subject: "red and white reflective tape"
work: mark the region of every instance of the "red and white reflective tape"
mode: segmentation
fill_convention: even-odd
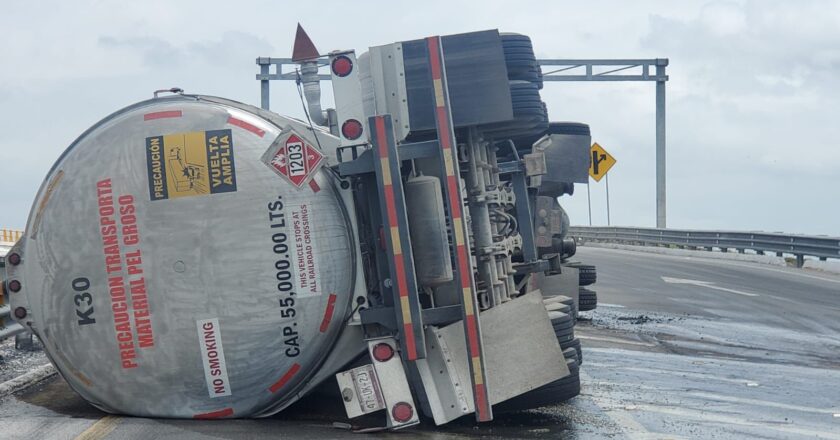
[[[318,193],[321,189],[314,176],[313,177],[309,182],[309,185],[312,190],[314,193]]]
[[[334,314],[335,305],[337,298],[337,294],[331,293],[328,298],[327,306],[326,306],[324,315],[319,329],[321,333],[325,333],[328,328]]]
[[[171,118],[178,118],[183,116],[182,111],[180,110],[171,110],[169,111],[162,111],[144,114],[144,121],[148,121],[153,120]]]
[[[227,122],[230,124],[246,130],[251,132],[255,134],[260,137],[262,137],[265,135],[265,131],[254,125],[250,123],[240,119],[235,118],[232,116],[230,116]]]
[[[216,419],[228,417],[233,416],[234,412],[232,408],[224,408],[224,409],[216,411],[205,413],[197,414],[192,417],[195,419]]]
[[[294,376],[294,375],[298,373],[301,368],[300,364],[294,363],[279,380],[269,387],[269,391],[272,393],[275,393],[288,383]]]
[[[408,285],[405,272],[405,263],[399,231],[394,190],[391,176],[388,140],[386,132],[384,117],[375,117],[375,127],[378,151],[382,173],[384,195],[388,222],[386,234],[390,234],[392,247],[391,252],[393,259],[396,275],[396,288],[399,296],[407,360],[412,361],[418,358],[415,336],[409,303],[409,296]]]
[[[443,76],[440,42],[440,37],[427,37],[435,106],[435,115],[444,164],[449,205],[453,221],[453,229],[455,237],[457,269],[461,277],[462,301],[465,316],[464,323],[467,338],[475,406],[479,422],[492,420],[491,407],[487,394],[484,366],[482,362],[482,350],[478,318],[478,311],[473,283],[469,252],[466,241],[467,233],[464,219],[459,176],[455,174],[455,162],[457,158],[453,148],[452,128],[450,126],[450,116],[447,110],[447,99]]]

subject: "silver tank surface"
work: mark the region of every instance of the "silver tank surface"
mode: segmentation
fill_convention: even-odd
[[[141,102],[107,117],[75,141],[53,166],[39,192],[28,221],[26,235],[16,248],[24,260],[8,274],[22,283],[22,290],[12,295],[12,308],[24,307],[28,313],[20,322],[30,325],[40,337],[51,360],[76,392],[104,411],[140,416],[194,418],[267,416],[289,403],[317,370],[342,330],[351,303],[354,268],[352,234],[340,196],[311,135],[301,123],[242,104],[204,96],[180,96]],[[335,139],[319,132],[322,145],[333,145]],[[309,135],[289,137],[288,126]]]

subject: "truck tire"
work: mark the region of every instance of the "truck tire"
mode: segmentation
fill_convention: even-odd
[[[577,360],[579,365],[582,365],[582,361],[583,359],[582,354],[581,343],[579,339],[575,338],[573,340],[564,344],[561,344],[561,347],[564,351],[570,348],[574,348],[576,352]]]
[[[579,311],[587,311],[594,310],[597,306],[597,295],[595,291],[584,288],[579,288]]]
[[[561,295],[556,295],[552,296],[548,296],[543,298],[543,303],[547,305],[551,304],[558,303],[569,305],[573,304],[573,298],[567,296]]]
[[[578,364],[582,364],[582,353],[580,340],[574,336],[574,325],[576,318],[573,299],[565,296],[557,296],[544,299],[546,308],[549,312],[557,340],[565,354],[567,349],[574,348],[576,352],[576,359]]]
[[[574,349],[574,347],[569,347],[563,350],[564,358],[567,360],[573,360],[580,366],[580,362],[578,357],[577,350]]]
[[[552,325],[554,329],[556,337],[565,355],[570,348],[574,348],[576,361],[580,364],[582,363],[582,353],[580,340],[575,337],[574,331],[574,327],[576,320],[572,314],[568,313],[569,307],[564,304],[564,308],[561,315],[556,312],[549,314],[556,316],[552,321]]]
[[[554,330],[556,338],[561,345],[571,343],[574,339],[574,329],[575,319],[569,314],[558,312],[550,312],[550,316],[555,315],[556,317],[551,320],[552,326]]]
[[[546,108],[541,99],[538,85],[529,81],[514,80],[509,82],[513,114],[513,119],[509,121],[483,125],[480,130],[487,135],[496,139],[502,139],[507,138],[516,140],[518,138],[527,138],[522,147],[530,151],[531,143],[526,140],[539,138],[548,126],[548,117]]]
[[[573,265],[579,270],[579,286],[587,286],[593,284],[597,281],[597,276],[596,267],[593,265],[578,264],[580,265]]]
[[[561,295],[549,297],[542,299],[548,311],[556,310],[550,305],[556,303],[560,303],[565,305],[569,307],[568,312],[564,309],[556,309],[559,311],[570,314],[573,318],[577,319],[578,316],[577,311],[577,306],[573,298]]]
[[[549,297],[543,299],[545,306],[548,311],[558,311],[569,314],[577,321],[578,315],[578,308],[576,303],[573,298],[561,295]],[[568,307],[568,308],[555,306],[556,302]]]
[[[563,296],[561,302],[564,304],[568,305],[570,308],[570,312],[571,316],[577,319],[578,314],[577,313],[577,309],[578,311],[577,305],[573,298]]]
[[[524,35],[501,33],[500,37],[504,54],[509,80],[523,80],[535,83],[540,90],[543,86],[542,72],[536,59],[530,38]]]
[[[557,300],[550,303],[544,303],[546,310],[550,312],[559,312],[567,314],[570,314],[571,310],[571,306],[565,302]]]
[[[579,371],[579,366],[574,359],[567,359],[566,361],[570,372],[571,373],[567,376],[547,384],[494,406],[494,411],[500,413],[520,411],[542,407],[562,403],[580,394],[581,389]]]

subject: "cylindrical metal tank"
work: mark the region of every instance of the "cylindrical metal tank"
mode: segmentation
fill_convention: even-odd
[[[22,263],[9,269],[9,276],[20,281],[23,289],[11,295],[12,308],[24,310],[18,321],[34,329],[53,363],[76,392],[101,410],[138,416],[192,418],[244,417],[268,415],[295,398],[329,352],[343,326],[351,304],[354,272],[353,234],[333,179],[321,166],[325,160],[302,139],[299,145],[286,144],[288,155],[267,162],[263,154],[284,135],[282,124],[294,122],[246,105],[209,97],[184,95],[141,102],[113,114],[84,133],[63,154],[49,172],[30,213],[26,235],[15,249],[22,257]],[[271,169],[271,165],[284,166],[289,180]]]
[[[405,194],[408,216],[411,245],[418,281],[422,286],[434,287],[452,281],[453,277],[446,223],[445,219],[443,198],[439,178],[431,176],[417,176],[409,179],[405,185]]]

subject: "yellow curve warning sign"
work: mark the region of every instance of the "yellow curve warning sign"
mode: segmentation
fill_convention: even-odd
[[[616,159],[597,143],[593,143],[591,149],[589,175],[598,183],[616,163]]]
[[[149,193],[152,201],[165,199],[230,192],[236,191],[236,182],[233,141],[230,129],[172,134],[146,138],[147,171],[149,182]]]

